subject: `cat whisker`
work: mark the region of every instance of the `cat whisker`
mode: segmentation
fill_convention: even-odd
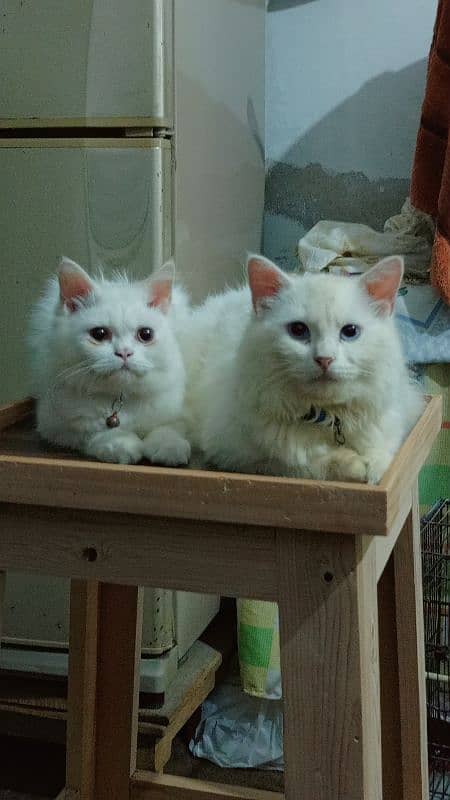
[[[80,367],[84,367],[90,364],[89,358],[88,360],[87,358],[70,365],[70,366],[67,367],[60,371],[57,375],[58,376],[66,372],[70,372],[72,370],[77,369]]]
[[[84,372],[88,372],[92,368],[90,363],[87,360],[66,368],[57,373],[54,379],[55,383],[67,380],[75,376]]]
[[[87,360],[79,363],[77,365],[65,368],[55,375],[52,385],[49,391],[49,395],[53,395],[61,386],[65,382],[72,381],[74,378],[86,375],[92,372],[92,366]]]

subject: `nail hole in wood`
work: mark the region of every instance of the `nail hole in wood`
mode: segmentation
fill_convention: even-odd
[[[332,582],[334,578],[334,574],[332,572],[328,571],[326,571],[323,575],[323,579],[326,583],[330,583]]]
[[[91,563],[96,561],[98,557],[98,553],[95,547],[88,547],[83,550],[83,551],[82,555],[84,560],[85,560]]]

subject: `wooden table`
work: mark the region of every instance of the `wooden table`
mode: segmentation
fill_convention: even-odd
[[[433,398],[379,486],[301,480],[200,471],[102,464],[43,450],[30,424],[31,404],[25,401],[0,410],[0,569],[68,576],[72,579],[66,788],[59,798],[83,800],[281,800],[426,800],[428,793],[421,573],[417,477],[441,424],[441,399]],[[279,601],[284,705],[285,795],[136,771],[138,675],[143,585]]]

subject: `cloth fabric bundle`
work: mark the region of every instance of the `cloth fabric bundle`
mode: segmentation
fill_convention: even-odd
[[[376,231],[370,227],[361,223],[321,220],[299,241],[297,250],[301,268],[307,271],[319,271],[326,268],[333,272],[348,273],[365,271],[383,257],[391,255],[404,255],[406,277],[415,280],[427,281],[434,235],[434,223],[430,217],[414,208],[408,198],[403,205],[400,213],[386,220],[383,232]]]

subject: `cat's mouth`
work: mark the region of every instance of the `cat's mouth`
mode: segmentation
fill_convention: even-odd
[[[113,374],[121,376],[130,376],[139,374],[139,370],[137,369],[135,365],[126,362],[121,365],[115,368],[112,373]]]
[[[111,369],[107,373],[103,373],[104,378],[112,381],[123,382],[128,382],[134,379],[139,376],[135,369],[129,365],[124,364],[124,365]]]
[[[313,378],[313,381],[317,383],[331,383],[336,382],[340,379],[336,376],[325,372]]]

